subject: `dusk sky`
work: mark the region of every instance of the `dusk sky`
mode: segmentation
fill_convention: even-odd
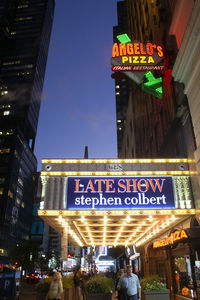
[[[36,140],[35,153],[38,160],[38,170],[41,171],[41,158],[83,158],[85,145],[89,147],[89,158],[117,158],[116,118],[115,97],[115,90],[114,81],[111,77],[111,72],[110,62],[113,40],[113,26],[117,25],[117,0],[103,0],[99,1],[89,0],[77,0],[73,1],[63,0],[57,0],[46,71],[40,115]]]

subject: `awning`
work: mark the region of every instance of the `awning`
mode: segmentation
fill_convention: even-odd
[[[72,243],[81,246],[96,246],[100,245],[117,246],[125,246],[134,245],[137,247],[142,245],[154,239],[159,235],[191,216],[196,214],[197,210],[193,209],[177,210],[145,210],[113,211],[102,211],[98,210],[94,211],[80,211],[58,210],[39,210],[38,215],[60,234],[67,234]]]

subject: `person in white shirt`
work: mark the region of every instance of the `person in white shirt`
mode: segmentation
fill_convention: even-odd
[[[136,300],[141,299],[141,288],[138,276],[137,275],[132,273],[132,269],[130,265],[128,265],[126,269],[126,274],[122,277],[120,279],[117,286],[117,288],[120,292],[120,289],[126,289],[126,296],[127,300]]]

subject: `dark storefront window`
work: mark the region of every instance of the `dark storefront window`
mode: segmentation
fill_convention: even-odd
[[[177,293],[183,295],[187,297],[194,298],[194,289],[192,275],[191,265],[190,256],[188,255],[184,255],[180,256],[176,256],[173,258],[174,260],[175,274],[174,272],[176,291]]]

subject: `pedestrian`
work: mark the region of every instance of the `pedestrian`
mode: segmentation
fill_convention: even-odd
[[[86,294],[85,285],[88,279],[88,277],[85,271],[82,271],[82,273],[80,277],[80,285],[82,293],[83,299],[84,300],[86,300]]]
[[[81,300],[81,289],[80,285],[81,285],[80,279],[81,275],[81,271],[80,268],[76,270],[74,274],[74,282],[76,295],[78,298],[78,300]]]
[[[124,269],[120,269],[118,273],[117,274],[116,282],[115,286],[116,288],[115,288],[117,291],[117,287],[120,279],[122,277],[126,274],[124,274]],[[119,300],[123,300],[123,290],[122,288],[119,290],[118,291],[117,299]]]
[[[132,273],[132,269],[130,265],[128,265],[126,269],[126,274],[120,278],[120,279],[117,286],[118,291],[123,291],[124,289],[125,293],[123,294],[123,298],[119,300],[136,300],[141,299],[141,288],[138,276],[137,275]]]
[[[63,287],[60,274],[58,272],[54,272],[52,278],[53,276],[53,279],[50,285],[50,286],[47,296],[46,295],[46,300],[60,300],[62,296],[63,292]]]

